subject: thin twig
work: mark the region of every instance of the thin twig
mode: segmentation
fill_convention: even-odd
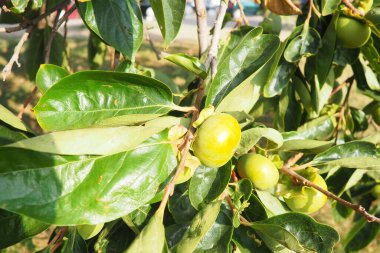
[[[32,91],[30,95],[26,98],[20,111],[17,116],[20,119],[22,119],[24,113],[27,107],[30,103],[37,92],[37,86],[35,86]]]
[[[63,17],[59,19],[57,25],[52,29],[56,32],[59,28],[68,18],[76,9],[76,5],[72,5],[74,6],[71,6],[69,10],[66,11]]]
[[[63,241],[63,239],[68,230],[68,228],[66,225],[65,227],[61,227],[57,233],[54,237],[49,244],[50,248],[50,249],[49,253],[53,253],[62,245]]]
[[[364,16],[364,12],[359,10],[352,4],[350,0],[342,0],[342,3],[347,6],[350,10],[352,10],[353,13],[358,15],[360,16]]]
[[[309,7],[308,14],[306,18],[305,23],[308,27],[309,25],[312,14],[312,12],[314,5],[313,0],[309,0]]]
[[[38,16],[31,20],[27,20],[23,22],[16,26],[0,28],[0,33],[4,32],[9,33],[20,31],[28,28],[35,25],[40,21],[48,16],[55,11],[63,8],[71,2],[69,1],[63,1],[63,2],[58,4],[51,9],[44,13]]]
[[[44,62],[47,63],[49,63],[50,59],[52,45],[54,40],[57,29],[56,28],[58,24],[59,16],[61,12],[61,10],[59,10],[58,9],[57,14],[54,20],[54,24],[51,32],[49,38],[47,45],[45,49],[45,58]]]
[[[287,162],[282,166],[281,171],[304,186],[311,187],[321,192],[327,196],[328,197],[335,200],[340,203],[352,209],[363,216],[368,222],[373,222],[380,223],[380,219],[373,215],[368,213],[364,207],[360,205],[354,204],[345,200],[326,190],[317,185],[303,177],[290,168],[291,163]],[[295,157],[291,158],[292,159]]]
[[[246,23],[244,24],[248,26],[250,25],[248,19],[247,19],[245,14],[243,5],[242,5],[240,0],[236,0],[236,2],[238,5],[240,11],[241,17],[242,18],[244,23]]]
[[[209,66],[211,70],[211,78],[213,79],[216,73],[217,65],[217,57],[218,45],[221,34],[222,25],[223,23],[224,17],[226,13],[229,1],[221,1],[221,4],[219,9],[219,13],[215,22],[214,29],[214,33],[211,42],[211,44],[207,59],[206,60],[205,65],[208,70]]]
[[[156,56],[157,60],[161,60],[161,53],[155,46],[152,40],[151,39],[149,31],[147,27],[145,25],[144,27],[146,40],[148,41],[152,49]]]
[[[195,5],[195,9],[197,20],[197,31],[198,35],[199,53],[199,58],[207,51],[208,43],[209,32],[207,28],[207,13],[206,9],[205,0],[196,0],[194,1]]]
[[[30,33],[33,29],[33,26],[30,26],[25,32],[22,36],[20,40],[14,50],[14,52],[11,58],[7,64],[4,68],[2,72],[3,81],[5,81],[7,76],[11,71],[14,64],[15,62],[20,68],[21,64],[18,61],[21,50],[24,44],[28,38]]]

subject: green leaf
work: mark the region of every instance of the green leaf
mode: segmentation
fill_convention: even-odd
[[[301,122],[302,110],[301,106],[296,99],[294,87],[293,85],[289,85],[284,88],[283,92],[281,93],[278,105],[278,109],[276,113],[275,124],[276,128],[280,131],[288,131],[295,130],[299,126]]]
[[[246,34],[253,30],[254,28],[250,26],[245,26],[243,25],[234,30],[229,33],[227,38],[225,42],[221,42],[221,47],[218,51],[218,57],[219,63],[220,63],[223,62],[226,57],[230,55],[233,49],[239,44]],[[220,64],[218,66],[219,69],[220,65]]]
[[[211,228],[215,222],[219,213],[220,209],[221,203],[220,201],[216,201],[211,203],[206,206],[201,210],[199,212],[194,218],[190,226],[186,231],[179,242],[173,250],[173,253],[192,253],[196,249],[198,244]]]
[[[182,21],[184,16],[186,4],[186,0],[179,0],[175,1],[169,0],[149,0],[153,10],[162,35],[164,39],[164,46],[165,48],[174,40],[178,33],[180,29]]]
[[[269,143],[270,144],[266,147],[269,149],[276,149],[282,146],[283,142],[283,140],[282,136],[277,130],[270,128],[262,128],[258,127],[256,128],[252,128],[242,132],[241,140],[236,152],[239,156],[245,154],[253,147],[263,138],[267,139]]]
[[[36,75],[36,85],[41,93],[44,93],[58,81],[63,78],[69,75],[69,72],[65,69],[61,67],[55,65],[49,64],[42,64],[39,69]]]
[[[317,115],[319,115],[323,108],[328,102],[335,83],[335,75],[333,69],[329,69],[331,70],[326,78],[324,83],[319,83],[319,80],[316,74],[314,77],[314,80],[312,80],[311,89],[311,96],[313,108]]]
[[[267,247],[253,230],[248,227],[244,226],[240,226],[240,227],[234,230],[233,237],[233,241],[234,243],[241,253],[271,253],[272,251]]]
[[[16,129],[23,131],[28,131],[27,127],[25,126],[23,122],[10,111],[2,105],[0,103],[0,121],[2,121],[8,125]]]
[[[207,77],[206,67],[202,64],[198,58],[189,56],[189,55],[182,53],[178,53],[176,54],[171,54],[167,56],[165,56],[165,60],[166,59],[181,67],[182,67],[187,70],[204,79]]]
[[[322,15],[325,16],[329,15],[335,12],[340,4],[341,2],[341,0],[322,0],[321,6],[322,10]]]
[[[107,156],[61,156],[14,148],[0,148],[0,207],[19,214],[23,214],[47,223],[62,225],[100,224],[124,216],[150,201],[155,195],[161,184],[165,181],[175,168],[177,163],[172,147],[168,142],[168,130],[149,139],[136,149]]]
[[[353,141],[347,143],[335,146],[316,156],[315,157],[312,162],[313,165],[328,165],[345,167],[350,168],[367,168],[374,167],[374,169],[380,169],[380,157],[376,149],[376,145],[372,143],[368,142],[360,141]]]
[[[66,155],[82,155],[86,154],[99,155],[107,155],[130,150],[136,147],[153,135],[167,128],[172,126],[180,122],[173,117],[173,121],[168,121],[166,125],[162,124],[159,126],[149,126],[149,124],[155,124],[160,118],[147,122],[148,126],[127,126],[104,128],[95,128],[72,130],[55,132],[16,142],[7,146],[9,147],[22,148],[42,152]]]
[[[136,1],[122,0],[91,0],[93,11],[97,28],[98,28],[100,37],[106,42],[124,55],[126,55],[129,59],[134,60],[134,56],[142,43],[143,37],[143,29],[142,16],[140,8]]]
[[[217,253],[228,252],[228,247],[230,243],[232,235],[233,229],[230,218],[224,211],[220,211],[215,222],[199,243],[193,253]],[[230,212],[230,210],[225,210],[226,212]]]
[[[64,240],[60,253],[86,253],[88,252],[86,243],[84,239],[82,238],[81,237],[75,228],[69,228],[69,232],[67,238],[67,240]]]
[[[184,224],[190,222],[198,212],[192,205],[190,201],[189,194],[188,184],[186,182],[185,184],[181,184],[176,186],[174,194],[170,198],[168,204],[168,208],[174,219],[176,223],[180,224]]]
[[[321,84],[325,82],[331,68],[334,56],[336,43],[336,32],[335,27],[338,19],[338,15],[334,15],[329,24],[323,36],[322,41],[322,46],[318,52],[316,59],[316,64],[318,79]],[[340,1],[338,0],[329,1],[323,0],[327,2],[325,6],[329,5],[332,3],[336,2],[340,3]],[[324,11],[322,8],[322,12]]]
[[[50,225],[28,217],[20,215],[0,209],[0,249],[3,249],[14,244],[34,235],[38,234],[47,229]]]
[[[233,50],[230,55],[225,58],[218,69],[215,77],[212,81],[207,92],[206,106],[211,105],[217,106],[222,100],[226,96],[236,87],[246,79],[252,75],[274,55],[280,44],[279,38],[276,35],[262,34],[262,28],[257,28],[246,34],[246,35],[242,40]]]
[[[284,143],[283,144],[280,148],[280,150],[285,151],[296,151],[306,153],[319,153],[324,151],[334,145],[334,141],[321,141],[317,140],[305,139],[302,138],[298,139],[297,136],[285,139],[284,134],[283,135],[284,139]]]
[[[99,29],[95,18],[93,6],[92,1],[82,2],[78,2],[80,1],[76,0],[76,4],[77,6],[78,12],[83,20],[84,22],[91,31],[95,33],[98,37],[104,41],[99,31]]]
[[[190,182],[189,191],[189,196],[192,206],[199,210],[204,206],[210,203],[221,195],[226,188],[229,182],[231,174],[231,164],[230,162],[218,169],[206,167],[207,166],[202,165],[197,168]]]
[[[285,204],[284,206],[279,199],[270,193],[269,192],[256,190],[257,195],[261,202],[264,206],[267,211],[267,213],[270,217],[286,213],[288,212],[287,208],[285,208]]]
[[[290,41],[287,47],[284,52],[285,59],[289,62],[297,62],[303,57],[309,57],[317,54],[319,49],[322,45],[322,41],[320,36],[318,32],[314,28],[310,28],[305,26],[303,32],[299,35]]]
[[[162,218],[159,214],[155,214],[141,232],[135,239],[132,243],[130,247],[124,253],[162,253],[164,248],[165,240],[165,230],[164,226],[162,222]]]
[[[13,12],[18,13],[22,13],[24,12],[26,7],[27,7],[29,0],[11,0],[12,4],[13,4],[13,8],[11,8]]]
[[[328,140],[332,135],[335,129],[336,121],[335,117],[327,115],[320,117],[307,122],[301,126],[297,129],[298,136],[299,136],[305,139],[324,140]]]
[[[359,251],[363,249],[375,239],[379,233],[380,229],[380,224],[374,222],[370,223],[364,217],[360,217],[360,218],[352,227],[348,233],[346,237],[342,243],[344,247],[347,252]],[[375,212],[371,211],[372,214],[378,217],[380,216],[380,209],[379,206]]]
[[[112,126],[126,124],[132,124],[149,120],[155,118],[168,112],[173,109],[172,94],[169,88],[162,83],[154,79],[144,76],[133,74],[120,73],[101,71],[82,71],[66,77],[59,81],[43,95],[34,109],[35,114],[40,126],[47,130],[62,130],[100,126]]]
[[[252,223],[251,227],[256,231],[270,249],[275,251],[289,249],[298,252],[307,252],[330,253],[335,245],[339,240],[339,235],[334,229],[326,225],[320,224],[310,217],[306,215],[298,213],[287,213],[281,215],[275,216],[266,220]]]
[[[146,223],[147,219],[151,217],[151,212],[152,208],[150,204],[146,204],[138,208],[129,214],[125,216],[122,217],[122,219],[128,226],[132,230],[137,234],[139,234],[142,227]]]
[[[121,220],[116,220],[105,224],[104,227],[97,238],[96,242],[94,244],[94,252],[106,252],[113,253],[124,252],[130,245],[135,237],[135,235],[131,229]]]
[[[16,129],[9,127],[1,122],[0,123],[0,146],[5,145],[22,140],[26,139],[29,137],[23,132],[19,131]]]

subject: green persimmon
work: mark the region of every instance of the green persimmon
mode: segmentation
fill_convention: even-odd
[[[92,225],[79,225],[77,226],[77,230],[80,235],[83,239],[87,240],[97,235],[102,229],[104,225],[104,223],[100,223],[102,224]]]
[[[242,156],[239,160],[237,166],[237,170],[240,177],[250,179],[255,187],[261,190],[265,190],[270,188],[274,186],[278,183],[279,178],[279,174],[278,170],[271,160],[270,160],[264,156],[257,154],[250,153]]]
[[[292,211],[306,213],[313,213],[317,211],[324,206],[327,200],[327,196],[315,189],[311,187],[300,185],[295,185],[290,179],[286,178],[288,190],[286,194],[283,196],[285,201],[287,205]],[[317,173],[315,168],[309,166],[309,168],[296,172],[313,183],[325,190],[327,190],[327,186],[325,180]]]
[[[366,14],[371,8],[373,4],[373,0],[354,0],[353,3],[353,4],[358,10],[364,14]]]
[[[371,113],[373,121],[378,125],[380,125],[380,103],[378,103],[378,104],[374,106]]]
[[[216,168],[220,167],[227,163],[232,157],[240,141],[241,135],[241,130],[239,124],[235,118],[228,114],[220,113],[221,114],[216,114],[209,117],[204,121],[196,132],[194,141],[192,145],[192,148],[196,157],[201,161],[201,163],[209,167]]]
[[[379,183],[377,184],[376,184],[372,190],[372,192],[371,192],[374,197],[378,199],[380,199],[380,183]]]
[[[349,17],[342,16],[338,18],[336,31],[338,39],[342,42],[343,46],[349,48],[358,48],[363,46],[369,39],[371,34],[371,30],[368,25],[357,20]]]

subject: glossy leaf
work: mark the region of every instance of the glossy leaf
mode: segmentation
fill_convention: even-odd
[[[191,223],[190,227],[186,231],[177,245],[173,249],[173,253],[192,253],[196,249],[198,244],[211,228],[215,222],[219,213],[220,209],[221,203],[220,201],[216,201],[207,205],[201,210],[199,212],[194,218]]]
[[[141,44],[143,39],[143,29],[142,16],[140,8],[136,1],[122,0],[91,0],[96,25],[99,30],[100,37],[110,45],[133,61],[134,56]]]
[[[42,152],[66,155],[82,155],[86,154],[99,155],[107,155],[130,150],[136,147],[153,135],[160,132],[166,128],[173,126],[179,121],[173,118],[173,121],[164,122],[158,126],[126,126],[106,128],[95,128],[72,130],[55,132],[16,142],[7,146],[26,149]],[[154,123],[160,119],[156,119],[146,123],[148,124],[156,124]]]
[[[257,128],[252,128],[242,132],[241,140],[236,152],[238,155],[242,155],[246,153],[253,147],[263,138],[267,139],[269,143],[268,148],[269,149],[276,149],[282,146],[283,142],[283,140],[282,136],[277,130],[270,128],[263,128],[255,127]]]
[[[290,41],[287,47],[284,52],[284,56],[287,61],[291,62],[295,62],[299,61],[303,57],[309,57],[317,54],[319,49],[322,45],[321,37],[317,31],[313,28],[306,28],[306,25],[302,33]]]
[[[91,69],[99,69],[104,64],[106,55],[107,53],[107,45],[104,43],[102,41],[95,33],[90,33],[90,35],[88,41],[87,51],[88,55],[88,60],[90,68]]]
[[[62,79],[44,94],[34,109],[39,124],[46,130],[62,130],[100,126],[111,126],[143,122],[157,117],[168,112],[173,109],[172,94],[169,88],[162,83],[154,79],[134,74],[130,74],[100,71],[82,71],[74,74]]]
[[[262,28],[256,28],[248,33],[242,40],[233,50],[229,56],[225,58],[218,69],[215,77],[209,87],[206,100],[206,106],[211,105],[217,106],[222,100],[229,93],[243,81],[253,74],[264,64],[268,61],[277,50],[280,44],[278,37],[273,35],[262,34]]]
[[[161,142],[161,144],[153,145],[143,145],[133,150],[108,156],[61,156],[14,148],[0,148],[0,206],[5,209],[53,224],[64,225],[97,224],[106,222],[128,214],[148,202],[155,196],[160,184],[164,182],[174,169],[176,165],[176,159],[170,144],[164,142],[167,138],[167,131],[146,140],[144,144]]]
[[[259,239],[258,235],[251,229],[245,226],[240,226],[240,227],[234,230],[233,239],[233,241],[241,253],[269,253],[273,252],[265,245],[263,241]]]
[[[334,229],[326,225],[320,224],[310,217],[306,215],[298,213],[288,213],[276,216],[275,216],[266,220],[252,223],[251,227],[256,231],[270,249],[275,251],[280,250],[292,250],[298,252],[303,252],[307,251],[309,252],[330,253],[335,245],[339,240],[339,235]]]
[[[186,224],[192,220],[197,213],[198,212],[192,205],[190,201],[189,195],[189,191],[187,183],[183,184],[181,184],[176,186],[174,194],[170,198],[168,204],[168,208],[174,219],[176,223],[181,224]]]
[[[70,228],[69,231],[67,238],[67,240],[64,240],[62,246],[62,247],[59,252],[62,253],[86,253],[88,252],[86,243],[84,239],[82,238],[81,237],[75,228]]]
[[[318,153],[322,152],[326,150],[334,145],[334,141],[323,141],[307,139],[300,138],[296,136],[287,138],[285,140],[284,133],[283,135],[284,139],[284,143],[283,144],[280,148],[280,150],[285,151],[297,151],[307,153]]]
[[[202,165],[197,168],[190,182],[189,189],[189,196],[191,203],[195,208],[199,210],[204,206],[210,203],[221,195],[226,188],[229,182],[231,173],[231,164],[230,162],[218,169],[206,167],[207,166]]]
[[[4,210],[0,209],[0,249],[3,249],[27,238],[35,235],[47,229],[50,225],[28,217],[20,215]]]
[[[261,202],[264,206],[267,211],[267,213],[270,217],[273,216],[283,214],[288,212],[287,208],[283,205],[279,199],[270,193],[269,192],[256,190],[257,195]]]
[[[69,72],[65,69],[61,67],[55,65],[49,64],[42,64],[39,69],[36,75],[36,85],[38,88],[40,92],[44,93],[58,81],[63,78],[69,75]]]
[[[82,1],[77,0],[76,3],[78,11],[78,12],[83,20],[84,22],[90,30],[96,34],[97,36],[103,40],[103,39],[99,31],[99,29],[95,18],[93,6],[92,1],[80,2]]]
[[[167,56],[165,56],[165,60],[166,59],[183,68],[187,70],[204,79],[207,77],[206,67],[202,64],[198,58],[189,56],[189,55],[182,53],[178,53],[176,54],[171,54]]]
[[[162,218],[159,214],[155,214],[141,232],[135,239],[132,243],[130,247],[124,253],[161,253],[164,248],[165,240],[165,230],[164,226],[162,222]]]
[[[299,126],[301,122],[302,110],[301,105],[297,101],[295,95],[294,87],[292,85],[288,85],[288,86],[284,88],[283,92],[281,93],[279,101],[278,108],[275,119],[275,124],[276,128],[280,131],[290,131],[294,130]]]
[[[224,211],[220,211],[215,222],[199,243],[193,253],[217,253],[228,252],[228,248],[231,240],[233,229],[230,218]],[[229,210],[225,210],[229,212]]]
[[[7,125],[0,122],[0,146],[9,144],[22,140],[27,139],[28,137],[25,133],[12,128]]]
[[[339,0],[322,0],[321,6],[322,8],[322,15],[325,16],[329,15],[335,12],[340,4],[342,2]]]
[[[323,140],[328,140],[332,135],[335,129],[336,121],[335,117],[327,115],[320,117],[305,123],[302,126],[298,127],[297,131],[298,135],[306,139]]]
[[[95,252],[107,252],[112,253],[125,252],[128,248],[132,242],[135,237],[135,235],[122,220],[116,220],[105,224],[103,229],[98,236],[93,248]]]
[[[328,75],[332,65],[334,56],[336,44],[336,32],[335,27],[338,19],[338,15],[334,15],[329,24],[322,38],[321,46],[316,57],[316,63],[317,73],[318,79],[320,83],[324,83]],[[336,4],[339,0],[328,1],[324,0],[326,2],[324,7],[328,6],[334,8],[332,5]],[[322,10],[322,14],[324,10],[326,14],[326,8]],[[323,2],[322,5],[323,7]]]
[[[11,0],[13,7],[12,6],[12,11],[16,13],[22,13],[24,12],[26,7],[27,7],[29,0]]]
[[[347,252],[358,251],[362,250],[376,238],[379,233],[380,229],[380,224],[374,222],[372,223],[367,222],[362,216],[351,228],[343,242],[344,247]],[[378,217],[380,214],[380,208],[377,208],[377,210],[370,212],[374,215]]]
[[[162,35],[164,39],[164,46],[167,47],[175,38],[179,32],[184,15],[185,14],[186,0],[180,0],[176,1],[168,0],[149,0],[150,3],[153,10]]]
[[[6,108],[2,105],[0,103],[0,121],[2,121],[8,125],[16,129],[23,131],[28,131],[27,127],[24,124],[19,118]]]
[[[360,141],[353,141],[347,143],[335,146],[316,156],[315,157],[312,162],[313,165],[319,165],[326,164],[336,166],[340,166],[350,168],[366,168],[373,167],[373,169],[380,169],[380,156],[376,150],[376,145],[372,143],[368,142]]]

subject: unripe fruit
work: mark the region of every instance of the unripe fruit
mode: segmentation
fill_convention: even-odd
[[[93,225],[78,225],[77,228],[78,232],[82,238],[86,240],[91,238],[97,235],[102,229],[104,225],[102,222],[101,224]]]
[[[372,190],[372,194],[375,198],[380,199],[380,184],[377,184]]]
[[[351,48],[355,48],[362,47],[369,39],[371,34],[371,30],[368,25],[365,24],[352,18],[342,16],[338,18],[337,25],[337,36],[342,43],[344,47]]]
[[[274,186],[278,183],[279,178],[279,174],[278,170],[274,164],[267,158],[261,155],[257,154],[250,153],[242,156],[238,161],[237,170],[240,177],[250,179],[255,187],[261,190],[265,190],[270,188]]]
[[[197,131],[195,137],[192,147],[195,155],[204,165],[215,168],[220,167],[227,163],[232,157],[240,141],[241,135],[241,129],[236,119],[230,115],[221,113],[211,116],[204,121]]]
[[[373,108],[371,113],[373,121],[378,125],[380,125],[380,103],[376,105],[375,104],[374,108]]]
[[[284,197],[284,199],[289,208],[293,211],[307,213],[312,213],[317,211],[324,206],[327,200],[327,196],[312,187],[302,186],[293,185],[292,190],[287,193]],[[309,172],[308,169],[315,169],[311,167],[303,171],[296,171],[301,175],[313,183],[325,190],[327,190],[327,185],[323,178],[316,172],[312,173]]]

